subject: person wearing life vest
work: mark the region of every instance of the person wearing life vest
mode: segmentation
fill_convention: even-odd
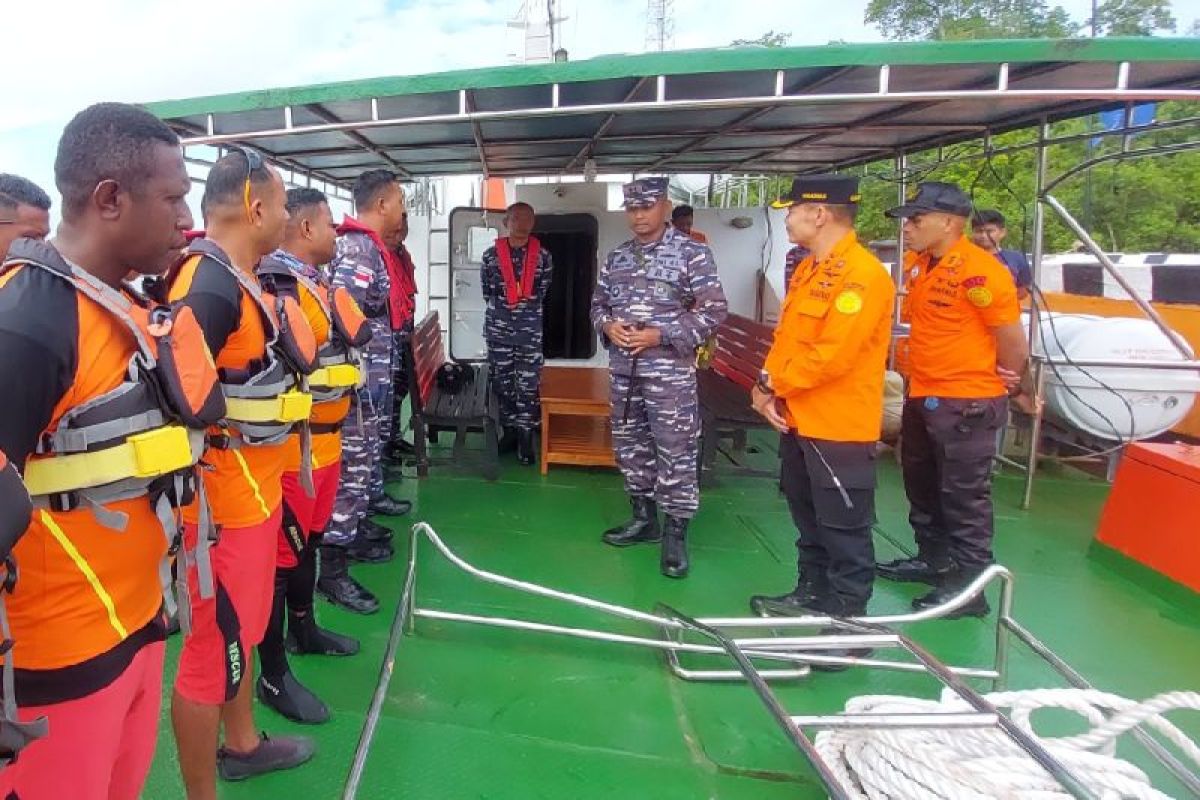
[[[17,567],[11,556],[12,548],[29,527],[33,510],[32,502],[17,470],[0,450],[0,608],[4,603],[4,594],[12,592],[16,585]],[[0,692],[3,707],[0,711],[0,771],[11,764],[25,747],[48,733],[48,720],[44,717],[22,722],[13,693]],[[6,660],[2,666],[5,684],[16,681],[12,660]],[[6,615],[0,614],[0,634],[5,642],[12,641]]]
[[[760,379],[752,391],[752,406],[781,433],[782,487],[798,532],[798,579],[794,590],[780,596],[754,596],[750,602],[754,612],[792,616],[809,614],[852,617],[865,615],[874,577],[874,556],[871,527],[874,522],[877,444],[883,415],[883,380],[889,346],[895,289],[888,272],[857,239],[853,226],[860,197],[857,177],[816,174],[795,179],[790,194],[775,205],[789,207],[786,223],[789,239],[811,251],[799,264],[789,290]]]
[[[361,378],[359,349],[370,335],[370,329],[354,301],[344,289],[331,292],[320,266],[330,263],[336,252],[336,227],[324,193],[312,188],[295,188],[287,191],[288,224],[282,247],[262,260],[257,270],[261,284],[273,294],[291,296],[298,302],[317,340],[319,369],[308,377],[314,401],[310,422],[313,495],[305,492],[300,467],[303,450],[299,432],[290,436],[283,482],[283,522],[278,537],[274,596],[270,620],[263,641],[259,644],[260,670],[257,688],[259,700],[291,720],[316,724],[327,720],[330,714],[323,702],[291,673],[285,649],[285,607],[287,624],[286,647],[296,653],[348,656],[359,651],[359,641],[318,627],[314,613],[317,547],[331,516],[341,473],[341,428],[350,408],[350,396]]]
[[[500,444],[501,453],[516,448],[520,464],[529,465],[535,463],[534,432],[540,424],[540,380],[543,361],[543,304],[554,271],[551,254],[532,233],[536,222],[534,209],[528,203],[518,202],[507,208],[504,220],[509,235],[496,240],[495,245],[484,252],[481,265],[481,287],[486,306],[484,330],[489,368],[489,381],[499,406],[499,421],[505,432]]]
[[[333,513],[319,550],[320,564],[317,591],[329,601],[355,613],[370,614],[378,611],[378,599],[348,573],[348,561],[375,563],[387,561],[393,556],[390,529],[367,518],[370,513],[397,517],[410,511],[411,503],[389,497],[383,490],[382,450],[385,444],[380,435],[386,417],[390,420],[395,365],[394,336],[412,320],[411,296],[394,253],[405,210],[403,193],[393,174],[381,169],[362,173],[352,187],[357,218],[347,216],[338,229],[337,254],[331,266],[331,286],[348,291],[369,319],[372,340],[362,349],[367,371],[365,385],[351,396],[352,407],[342,431],[342,476]]]
[[[49,210],[51,206],[51,200],[42,189],[29,180],[12,174],[0,173],[0,260],[4,257],[13,241],[19,238],[44,239],[50,232]]]
[[[55,159],[55,180],[63,198],[62,221],[53,241],[14,240],[0,273],[0,374],[9,378],[0,423],[0,447],[20,471],[33,503],[32,520],[11,551],[20,569],[13,593],[5,598],[14,644],[4,663],[15,668],[15,696],[23,722],[45,717],[50,729],[0,773],[0,796],[29,800],[132,800],[139,797],[154,754],[161,701],[165,630],[164,605],[170,607],[168,554],[178,540],[176,508],[194,493],[193,467],[202,452],[203,428],[224,414],[223,400],[203,335],[190,310],[156,306],[123,283],[127,275],[165,273],[192,221],[185,198],[191,186],[177,136],[157,118],[134,106],[104,102],[80,112],[65,127]]]
[[[403,354],[414,328],[414,320],[411,315],[402,330],[396,332],[394,346],[394,369],[391,426],[387,440],[389,444],[385,451],[384,462],[393,468],[389,474],[398,479],[402,477],[399,470],[405,458],[415,453],[413,445],[403,438],[404,427],[401,418],[403,402],[408,393],[408,376]],[[398,264],[399,273],[405,277],[402,281],[409,298],[408,306],[415,309],[416,281],[415,263],[405,243],[410,231],[407,210],[402,217],[402,224],[396,235],[399,242],[394,249]]]
[[[169,297],[195,312],[218,368],[228,409],[220,425],[209,428],[200,475],[219,537],[209,548],[214,596],[203,597],[200,570],[188,570],[187,580],[192,600],[192,631],[183,641],[172,702],[172,716],[182,776],[189,800],[213,799],[217,771],[225,780],[238,780],[304,763],[313,755],[314,745],[308,737],[260,737],[252,715],[253,649],[261,642],[270,617],[288,436],[311,415],[311,396],[304,387],[304,373],[312,370],[316,358],[314,337],[294,299],[264,293],[253,272],[258,262],[280,244],[288,218],[282,178],[252,150],[235,150],[218,159],[207,175],[202,203],[207,235],[191,241],[186,258],[171,273]],[[207,534],[199,507],[185,509],[185,545],[202,547]],[[218,750],[218,731],[224,727],[224,744]]]
[[[996,451],[998,430],[1005,424],[1010,391],[1000,369],[1018,377],[1025,373],[1029,352],[1020,317],[1016,285],[1008,268],[991,253],[971,242],[963,233],[973,206],[967,194],[955,183],[923,182],[908,202],[885,213],[904,220],[906,294],[901,314],[911,326],[909,383],[901,423],[901,462],[917,548],[916,556],[878,565],[878,573],[889,580],[927,582],[935,588],[912,602],[915,609],[934,607],[954,597],[993,561],[992,461]],[[985,616],[990,609],[982,592],[951,616]]]

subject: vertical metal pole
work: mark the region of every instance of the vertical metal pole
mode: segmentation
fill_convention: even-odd
[[[903,220],[898,220],[897,224],[896,247],[896,254],[891,272],[893,281],[896,287],[896,293],[894,302],[893,319],[895,323],[899,323],[903,297],[902,299],[904,268],[904,243]],[[897,177],[898,197],[898,205],[902,205],[906,202],[907,190],[906,176],[907,156],[903,150],[898,150],[895,156],[895,172]],[[896,341],[893,337],[889,351],[888,369],[894,371],[896,364]]]
[[[1034,290],[1031,294],[1029,340],[1030,352],[1033,356],[1034,374],[1033,388],[1035,409],[1031,426],[1028,458],[1021,507],[1024,511],[1030,508],[1038,457],[1039,441],[1044,413],[1043,378],[1043,366],[1035,355],[1043,350],[1040,340],[1040,317],[1038,299],[1045,299],[1041,291],[1045,228],[1045,209],[1042,202],[1046,184],[1048,165],[1048,152],[1047,141],[1050,132],[1048,123],[1044,118],[1039,126],[1035,180],[1035,198],[1033,228],[1032,275]]]

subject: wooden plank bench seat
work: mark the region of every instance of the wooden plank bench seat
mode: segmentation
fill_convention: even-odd
[[[750,390],[756,382],[773,340],[773,328],[731,313],[716,331],[717,344],[709,369],[697,371],[701,425],[700,472],[702,481],[715,467],[719,444],[722,439],[732,440],[735,471],[744,474],[771,476],[779,474],[777,470],[767,471],[746,466],[737,462],[735,454],[745,452],[747,431],[755,429],[770,429],[770,425],[751,406]]]
[[[415,328],[404,350],[409,386],[418,476],[425,477],[432,461],[429,451],[429,443],[436,442],[440,431],[454,431],[455,439],[450,462],[460,462],[464,456],[467,433],[480,433],[484,436],[483,473],[488,480],[495,480],[499,474],[498,442],[496,404],[490,391],[487,363],[469,364],[474,378],[456,393],[445,392],[437,384],[436,377],[439,370],[447,360],[437,313],[432,310]]]

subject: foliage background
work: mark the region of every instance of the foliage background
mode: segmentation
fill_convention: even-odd
[[[1065,181],[1052,192],[1102,246],[1114,252],[1200,252],[1200,151],[1104,163]],[[879,28],[888,39],[985,39],[1172,34],[1179,27],[1169,0],[1096,0],[1090,19],[1073,21],[1063,9],[1041,0],[870,0],[864,21]],[[1033,148],[989,155],[981,141],[908,155],[910,187],[917,180],[953,181],[971,191],[978,208],[997,208],[1008,218],[1011,246],[1031,247],[1036,154]],[[894,238],[896,226],[881,213],[899,199],[892,160],[854,170],[863,177],[859,232],[867,239]],[[1105,136],[1050,147],[1048,174],[1053,178],[1090,157],[1113,152],[1121,147],[1120,136]],[[1200,123],[1133,136],[1129,146],[1133,149],[1200,140]],[[1070,249],[1076,237],[1048,211],[1045,243],[1048,253]],[[1158,121],[1200,118],[1200,104],[1170,102],[1157,105]],[[1052,124],[1051,136],[1085,133],[1103,128],[1097,116]],[[1027,130],[995,136],[990,143],[992,151],[1036,142],[1037,131]],[[791,181],[779,176],[751,195],[752,204],[770,201],[784,192]],[[759,39],[735,43],[785,47],[791,37],[787,32],[770,31]],[[1188,28],[1188,35],[1200,35],[1199,19]]]

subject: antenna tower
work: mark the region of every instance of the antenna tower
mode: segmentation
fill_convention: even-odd
[[[664,51],[674,48],[674,0],[647,0],[647,19],[645,51]]]

